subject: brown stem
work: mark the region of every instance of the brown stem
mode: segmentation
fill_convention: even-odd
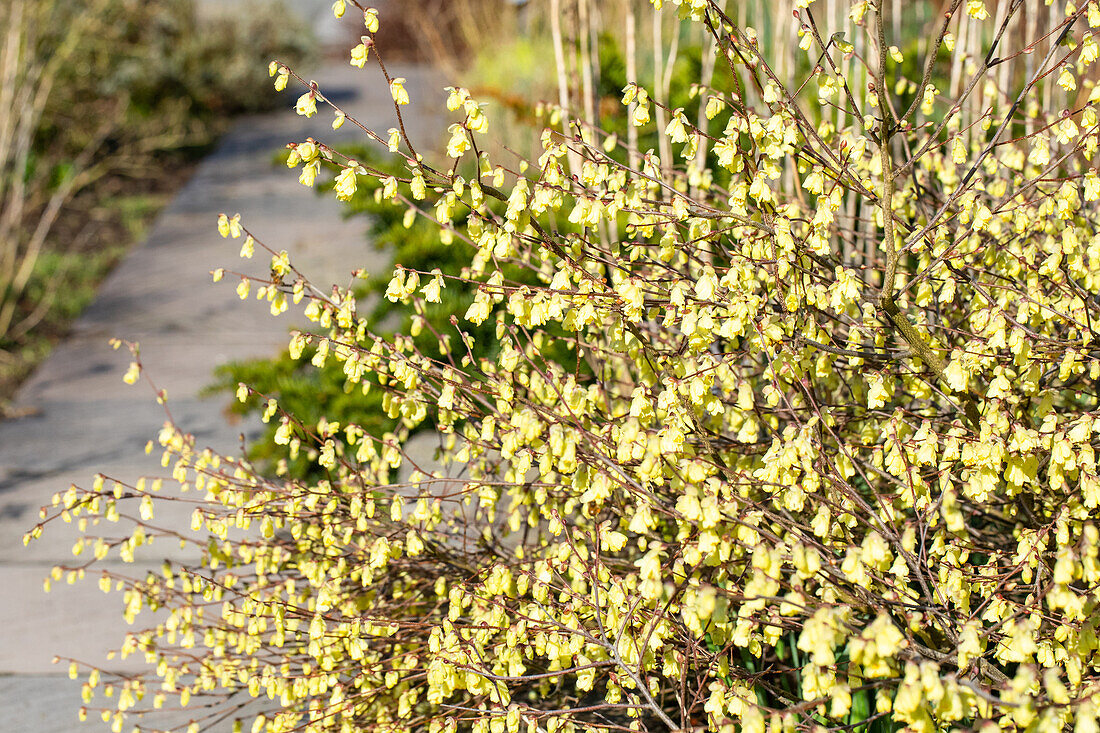
[[[883,180],[883,189],[879,200],[883,216],[885,265],[879,299],[879,307],[885,319],[909,345],[913,356],[920,358],[933,372],[940,381],[944,381],[947,364],[931,347],[905,314],[901,312],[894,298],[895,284],[899,259],[893,215],[893,201],[895,190],[895,176],[890,148],[894,127],[888,104],[885,66],[886,46],[882,5],[883,0],[878,0],[875,10],[875,18],[878,48],[878,65],[875,82],[877,87],[880,118],[879,148]],[[969,394],[962,394],[963,410],[967,420],[976,429],[980,418],[974,398]]]

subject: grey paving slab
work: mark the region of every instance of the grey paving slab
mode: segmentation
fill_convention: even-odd
[[[89,572],[84,579],[73,585],[68,585],[63,581],[54,584],[49,593],[43,592],[43,579],[47,569],[36,565],[3,564],[0,568],[0,579],[6,592],[20,599],[21,615],[5,619],[4,637],[17,639],[27,637],[35,639],[35,644],[6,644],[0,648],[0,663],[7,672],[17,671],[21,675],[45,675],[66,673],[68,664],[54,664],[55,656],[78,660],[86,664],[102,665],[119,672],[136,671],[146,668],[138,656],[108,660],[108,653],[118,648],[127,631],[144,628],[156,622],[148,613],[132,627],[126,623],[120,612],[120,595],[113,593],[105,594],[97,589],[97,580],[102,572]],[[112,570],[138,576],[157,570],[156,566],[141,563],[130,565],[114,565]]]
[[[348,24],[337,21],[332,14],[332,0],[283,0],[279,5],[304,24],[323,46],[341,46],[349,32]],[[254,8],[261,8],[269,2],[262,3],[258,0],[199,0],[196,4],[200,17],[233,19],[243,12],[248,12]],[[389,4],[392,0],[383,0],[372,3],[376,6]]]
[[[38,676],[0,676],[0,700],[5,700],[5,718],[2,722],[4,733],[109,733],[111,726],[97,717],[90,706],[88,718],[83,724],[78,718],[79,705],[74,706],[71,701],[80,699],[81,683],[60,675]],[[153,729],[166,729],[177,726],[185,726],[195,716],[194,712],[166,711],[139,717],[129,721],[130,725],[122,730],[130,730],[139,722]],[[232,729],[232,717],[227,719],[208,723],[201,728],[205,733],[230,733]],[[92,702],[93,706],[102,703],[101,698]],[[8,706],[8,700],[14,707]]]
[[[77,322],[71,335],[18,391],[13,406],[26,417],[0,422],[0,589],[0,724],[0,732],[107,731],[103,723],[77,724],[78,687],[50,662],[55,655],[80,658],[125,673],[138,662],[105,661],[104,653],[118,644],[126,630],[119,594],[102,595],[94,578],[44,594],[41,583],[52,565],[71,561],[75,529],[59,524],[26,549],[21,534],[36,523],[39,507],[72,483],[89,485],[97,471],[125,481],[162,473],[156,454],[147,457],[143,448],[164,423],[165,413],[146,386],[127,386],[120,380],[130,358],[107,344],[111,337],[139,341],[146,370],[167,393],[174,420],[202,443],[230,453],[259,425],[226,418],[227,397],[202,398],[199,391],[210,382],[213,368],[230,360],[274,354],[284,347],[295,316],[270,317],[266,303],[239,301],[233,282],[211,283],[210,269],[248,267],[256,275],[267,271],[267,261],[259,255],[244,266],[237,257],[240,241],[222,240],[215,231],[218,212],[241,213],[243,221],[268,246],[288,250],[294,263],[316,283],[347,282],[353,269],[388,267],[388,257],[368,245],[363,219],[344,219],[342,206],[297,184],[297,174],[272,165],[283,144],[311,136],[337,143],[360,139],[350,124],[334,134],[326,114],[307,120],[287,111],[241,120],[156,220],[145,242],[133,250],[103,284],[96,301]],[[396,124],[388,90],[377,74],[337,65],[317,72],[316,79],[350,114],[383,131]],[[396,67],[391,73],[406,78],[414,102],[405,121],[415,138],[437,143],[445,122],[431,110],[443,110],[443,83],[433,73],[418,67]],[[164,557],[186,557],[190,551],[157,541],[140,558],[154,568]],[[183,527],[188,523],[190,509],[181,504],[156,518]]]
[[[77,713],[79,706],[72,703],[80,700],[80,683],[65,676],[0,676],[0,699],[3,703],[7,718],[4,722],[4,733],[106,733],[111,730],[109,725],[96,719],[80,724]]]

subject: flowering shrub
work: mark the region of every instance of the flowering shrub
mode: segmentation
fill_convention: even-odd
[[[430,348],[436,341],[435,331],[450,329],[450,316],[464,314],[475,289],[458,283],[440,292],[440,301],[419,307],[392,302],[382,297],[388,287],[393,264],[400,263],[407,268],[427,271],[436,268],[456,275],[469,260],[462,249],[441,243],[437,225],[422,217],[409,221],[404,210],[374,194],[382,187],[378,180],[359,180],[356,192],[347,207],[356,214],[369,215],[368,238],[373,247],[392,253],[391,269],[377,269],[352,289],[357,301],[370,303],[369,307],[357,307],[357,315],[374,334],[388,338],[398,332],[410,335],[420,348]],[[211,388],[232,396],[242,381],[251,387],[251,395],[243,402],[232,403],[234,413],[262,416],[269,398],[275,398],[281,407],[301,421],[315,424],[320,417],[345,424],[352,421],[374,437],[393,430],[401,418],[390,418],[382,408],[383,390],[372,389],[363,394],[358,383],[349,383],[340,363],[332,362],[318,368],[311,364],[316,349],[308,348],[294,358],[286,351],[277,358],[264,358],[232,363],[218,367],[216,384]],[[279,424],[268,421],[264,437],[251,443],[249,455],[262,469],[273,467],[293,477],[324,476],[326,469],[317,466],[315,453],[307,450],[295,460],[286,460],[285,448],[272,440]],[[356,146],[343,151],[389,175],[399,175],[404,169],[366,147]],[[478,353],[489,356],[496,343],[492,323],[468,327]],[[524,270],[515,267],[508,271],[515,279],[530,275]],[[417,427],[421,432],[435,428],[429,419]],[[318,188],[326,194],[332,186],[322,185]]]
[[[622,102],[632,124],[663,136],[657,154],[607,134],[571,106],[549,106],[539,160],[507,165],[484,152],[492,119],[465,89],[450,88],[447,107],[457,113],[442,163],[432,163],[398,127],[364,133],[406,163],[402,176],[379,172],[312,139],[291,145],[291,162],[310,185],[328,162],[339,166],[334,193],[346,199],[374,176],[380,197],[436,222],[441,241],[469,255],[459,272],[396,267],[385,296],[420,313],[451,287],[474,288],[467,310],[426,343],[410,334],[381,338],[358,313],[353,290],[313,287],[282,252],[256,242],[238,217],[222,217],[221,233],[272,257],[264,277],[235,276],[240,294],[268,300],[275,315],[302,301],[315,328],[292,336],[291,355],[313,349],[313,365],[339,364],[351,385],[379,392],[394,429],[381,435],[326,419],[305,423],[270,399],[264,412],[289,460],[313,449],[321,479],[270,478],[243,461],[206,452],[172,422],[159,435],[173,479],[199,496],[192,523],[205,560],[136,579],[104,574],[125,589],[128,616],[147,606],[167,614],[154,628],[129,634],[122,651],[145,655],[156,670],[118,682],[118,710],[247,692],[269,700],[251,730],[587,731],[595,729],[761,731],[868,729],[1096,730],[1100,483],[1095,461],[1098,353],[1091,345],[1100,289],[1100,241],[1093,218],[1100,182],[1091,162],[1100,138],[1092,73],[1100,5],[953,0],[934,16],[918,64],[908,63],[882,0],[847,3],[850,39],[819,24],[820,2],[794,1],[788,59],[714,0],[685,0],[661,11],[653,32],[707,32],[705,53],[730,69],[730,88],[696,87],[698,110],[663,107],[661,85],[627,84]],[[117,519],[126,501],[140,502],[131,535],[83,541],[97,558],[116,550],[125,559],[154,536],[155,484],[122,485],[103,480],[59,495],[49,516]],[[377,65],[400,117],[409,95],[372,49],[377,15],[339,0],[334,9],[366,23],[352,63]],[[403,447],[411,431],[430,419],[439,435],[438,464],[414,463]],[[303,115],[332,111],[335,125],[355,123],[310,84],[296,104]],[[479,352],[469,329],[490,324],[497,347]],[[275,62],[276,87],[304,81]]]

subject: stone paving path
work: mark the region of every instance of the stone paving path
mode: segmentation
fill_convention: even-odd
[[[215,229],[218,212],[241,213],[245,224],[270,247],[288,249],[295,264],[317,283],[346,282],[352,269],[385,267],[389,260],[366,243],[362,218],[344,220],[338,202],[317,196],[297,183],[297,174],[273,164],[274,155],[286,142],[312,136],[328,141],[356,140],[352,124],[333,134],[326,113],[307,121],[288,111],[240,120],[157,220],[145,242],[133,250],[104,283],[96,301],[78,321],[71,335],[18,392],[13,407],[28,416],[0,423],[0,712],[3,733],[60,733],[109,730],[100,721],[78,724],[79,683],[68,680],[66,668],[50,663],[55,655],[77,658],[118,671],[132,669],[135,662],[106,661],[104,653],[118,645],[127,627],[121,617],[121,595],[100,593],[93,578],[43,594],[42,583],[52,565],[72,561],[73,528],[57,525],[26,549],[21,535],[37,521],[38,508],[71,483],[88,486],[96,472],[124,480],[162,472],[156,457],[145,456],[144,447],[164,422],[164,413],[143,383],[130,387],[121,381],[129,356],[108,346],[111,336],[140,342],[145,369],[167,393],[174,419],[202,444],[232,451],[255,425],[228,424],[223,411],[230,397],[199,398],[200,389],[210,382],[213,368],[226,361],[275,354],[286,345],[290,315],[272,319],[264,302],[240,302],[230,281],[214,285],[208,272],[217,267],[239,268],[237,241],[220,239]],[[384,131],[396,123],[387,88],[376,70],[361,72],[341,64],[321,69],[314,76],[332,98],[370,126]],[[414,102],[405,120],[416,139],[436,141],[443,121],[416,106],[420,101],[433,111],[443,108],[442,82],[423,67],[392,68],[393,75],[406,77]],[[265,272],[267,262],[258,255],[251,265]],[[287,93],[291,105],[298,93]]]

